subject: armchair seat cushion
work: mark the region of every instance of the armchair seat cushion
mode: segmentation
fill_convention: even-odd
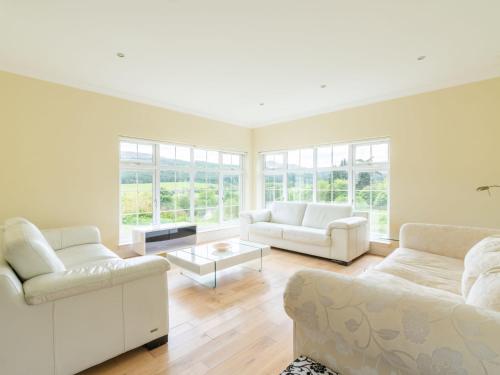
[[[170,269],[170,264],[166,259],[158,256],[145,256],[136,258],[124,259],[119,258],[99,261],[72,268],[62,272],[51,273],[33,278],[24,283],[23,287],[26,302],[33,305],[44,303],[113,286],[149,276],[150,275],[163,273]]]
[[[325,230],[307,227],[289,227],[283,229],[283,239],[286,240],[293,241],[301,243],[307,243],[315,245],[324,246],[329,246],[331,242],[330,236],[325,234]]]
[[[461,295],[461,281],[464,270],[464,264],[462,260],[406,248],[399,248],[392,253],[382,262],[375,267],[376,270],[397,276],[417,284],[450,292],[456,294]]]
[[[249,228],[249,232],[256,235],[269,237],[281,239],[283,238],[283,229],[284,225],[282,224],[266,222],[258,222],[253,224]]]
[[[66,268],[70,268],[92,262],[115,259],[119,258],[116,254],[101,244],[87,244],[83,245],[74,246],[59,250],[56,254],[62,262]]]

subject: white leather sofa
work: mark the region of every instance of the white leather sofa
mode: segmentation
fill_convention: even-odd
[[[265,209],[240,213],[240,235],[242,239],[252,241],[264,243],[275,247],[294,251],[330,259],[343,264],[348,264],[354,259],[368,251],[369,247],[369,236],[368,213],[362,212],[353,212],[351,205],[339,205],[287,202],[274,202],[271,209]]]
[[[298,272],[289,280],[284,297],[285,310],[294,322],[294,356],[306,355],[345,375],[376,374],[441,375],[445,374],[472,375],[500,374],[500,230],[424,224],[406,224],[400,230],[400,247],[375,267],[354,278],[330,272],[311,270]]]
[[[101,244],[99,230],[91,226],[66,228],[40,231],[25,219],[11,219],[6,221],[2,231],[3,239],[2,252],[5,258],[0,255],[0,374],[11,375],[60,375],[73,374],[134,348],[148,343],[152,345],[164,343],[168,337],[168,301],[166,272],[170,265],[164,258],[153,256],[125,259],[120,258]]]

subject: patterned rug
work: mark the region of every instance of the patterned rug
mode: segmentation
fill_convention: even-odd
[[[291,375],[295,374],[310,375],[340,375],[340,374],[309,358],[304,356],[300,356],[289,365],[280,375]]]

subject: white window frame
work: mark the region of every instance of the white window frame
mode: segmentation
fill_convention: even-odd
[[[231,150],[220,150],[209,147],[181,144],[170,142],[146,140],[126,137],[120,137],[118,143],[118,156],[119,164],[118,185],[120,190],[121,182],[121,172],[125,170],[154,171],[153,176],[153,221],[152,225],[161,225],[161,207],[160,192],[161,188],[160,177],[160,172],[168,170],[188,173],[190,178],[190,222],[195,223],[195,197],[194,180],[196,172],[201,171],[214,172],[218,173],[218,201],[219,219],[218,223],[211,225],[200,225],[205,230],[215,229],[233,224],[237,224],[238,220],[224,221],[223,194],[223,175],[238,175],[240,179],[240,187],[239,191],[240,195],[240,211],[243,210],[246,191],[245,187],[246,159],[247,154],[243,152],[238,152]],[[189,165],[185,166],[168,165],[162,165],[160,158],[160,145],[168,145],[186,147],[190,147],[190,160]],[[121,158],[120,148],[121,142],[149,145],[153,145],[153,162],[141,161],[122,161]],[[200,149],[206,151],[218,151],[219,163],[217,168],[200,168],[195,165],[194,154],[194,149]],[[239,168],[222,165],[222,154],[240,155],[240,163]],[[121,189],[119,195],[119,214],[120,244],[124,244],[130,241],[124,242],[121,236],[122,216]]]
[[[347,171],[348,177],[348,204],[351,204],[356,210],[355,203],[355,174],[358,172],[384,171],[387,175],[387,195],[388,231],[387,236],[389,236],[390,230],[390,212],[391,208],[390,204],[391,200],[390,183],[390,156],[391,150],[389,138],[378,139],[319,145],[267,152],[261,152],[259,156],[260,160],[259,164],[262,175],[262,185],[260,189],[262,198],[260,206],[265,207],[266,203],[265,177],[272,175],[283,175],[283,200],[288,202],[288,172],[306,172],[313,173],[313,202],[317,202],[317,187],[318,173],[322,172]],[[348,157],[346,166],[317,167],[317,160],[318,148],[328,146],[332,147],[341,145],[348,145]],[[356,164],[354,159],[355,155],[355,147],[358,145],[368,145],[372,146],[378,144],[388,144],[388,161],[385,163],[370,163]],[[313,148],[313,168],[288,168],[288,151],[293,151],[310,148]],[[266,169],[265,160],[265,155],[283,154],[284,158],[284,163],[283,168],[270,169]]]

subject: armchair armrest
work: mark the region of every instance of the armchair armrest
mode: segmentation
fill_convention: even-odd
[[[330,272],[311,270],[297,272],[289,281],[284,294],[285,311],[294,321],[294,342],[295,356],[306,355],[342,373],[358,373],[368,363],[375,367],[376,372],[385,372],[434,375],[440,374],[441,365],[450,366],[456,374],[487,374],[500,373],[500,314],[465,304],[451,298],[447,299],[426,293],[424,289],[416,289],[410,293],[406,289],[395,287],[391,283],[377,284],[367,279],[350,277]]]
[[[151,275],[165,272],[170,269],[170,263],[165,259],[158,256],[146,256],[126,259],[111,259],[111,260],[74,268],[61,272],[46,274],[32,278],[25,282],[23,286],[25,299],[28,304],[34,305],[56,300],[124,283],[146,277]]]
[[[86,244],[92,244],[101,242],[100,230],[94,226],[75,226],[73,227],[59,228],[42,230],[42,233],[54,250],[57,250],[68,247]]]
[[[500,230],[496,229],[469,227],[446,225],[411,223],[407,223],[402,226],[400,230],[400,247],[408,248],[445,256],[463,259],[472,246],[484,238],[496,234],[500,234]]]

